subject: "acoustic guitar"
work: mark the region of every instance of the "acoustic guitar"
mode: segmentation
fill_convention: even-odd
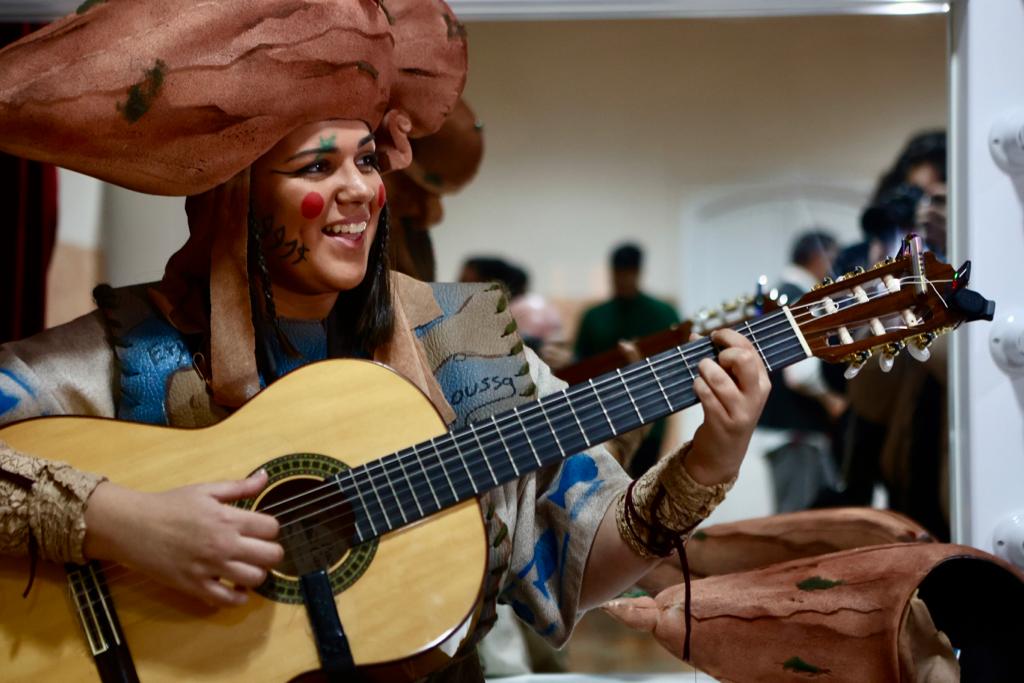
[[[240,478],[264,467],[272,480],[260,497],[239,503],[277,516],[287,556],[244,607],[214,610],[115,564],[94,562],[80,567],[40,563],[33,587],[22,597],[30,571],[27,559],[0,559],[0,677],[5,681],[285,681],[316,669],[333,656],[331,624],[340,617],[352,658],[367,677],[390,681],[419,676],[445,663],[473,625],[486,565],[486,541],[477,495],[618,434],[698,402],[691,387],[699,360],[717,354],[708,338],[686,344],[479,423],[449,433],[427,399],[391,369],[361,360],[334,360],[313,364],[280,379],[223,422],[204,429],[183,430],[84,417],[52,417],[22,421],[0,430],[0,437],[14,448],[43,457],[68,460],[80,469],[102,472],[121,485],[152,491],[217,479]],[[772,370],[812,356],[860,367],[874,351],[886,360],[907,344],[922,358],[932,337],[966,320],[991,319],[994,304],[967,288],[969,262],[957,271],[910,246],[895,259],[818,288],[795,305],[738,325]]]

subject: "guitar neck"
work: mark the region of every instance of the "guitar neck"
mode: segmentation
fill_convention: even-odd
[[[693,387],[699,361],[717,356],[717,348],[706,337],[674,348],[529,403],[334,476],[340,493],[356,511],[351,542],[361,543],[473,497],[598,444],[698,403]],[[769,370],[776,370],[806,358],[810,354],[787,307],[779,311],[737,324],[733,328],[752,342]]]

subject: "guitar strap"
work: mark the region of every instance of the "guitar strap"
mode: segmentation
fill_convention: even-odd
[[[300,583],[304,601],[316,642],[321,664],[321,673],[332,683],[358,683],[363,680],[357,669],[335,604],[333,592],[326,570],[321,569],[301,576]]]

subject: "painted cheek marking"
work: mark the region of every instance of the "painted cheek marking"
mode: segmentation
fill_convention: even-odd
[[[380,184],[378,192],[377,201],[378,209],[382,209],[386,201],[386,190],[384,184]]]
[[[322,196],[318,193],[314,192],[309,192],[302,201],[301,206],[301,214],[306,219],[313,219],[319,216],[322,212],[325,204]]]

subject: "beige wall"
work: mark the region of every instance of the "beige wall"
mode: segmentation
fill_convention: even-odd
[[[606,294],[605,259],[610,246],[624,237],[636,238],[649,249],[648,288],[664,296],[682,299],[689,310],[708,301],[689,301],[679,265],[689,216],[708,198],[783,183],[783,194],[799,204],[805,187],[834,189],[849,200],[841,219],[824,214],[840,233],[856,235],[856,212],[878,174],[912,131],[946,121],[945,20],[942,16],[584,22],[484,23],[470,25],[470,75],[465,95],[485,125],[486,151],[480,175],[466,190],[446,201],[446,221],[435,233],[440,279],[454,278],[465,254],[494,251],[527,263],[537,289],[555,297],[590,298]],[[734,285],[737,294],[760,272],[774,272],[755,264],[783,262],[789,235],[777,241],[777,253],[733,253],[731,257],[750,260],[750,278]],[[795,212],[809,223],[823,217],[806,210]]]

